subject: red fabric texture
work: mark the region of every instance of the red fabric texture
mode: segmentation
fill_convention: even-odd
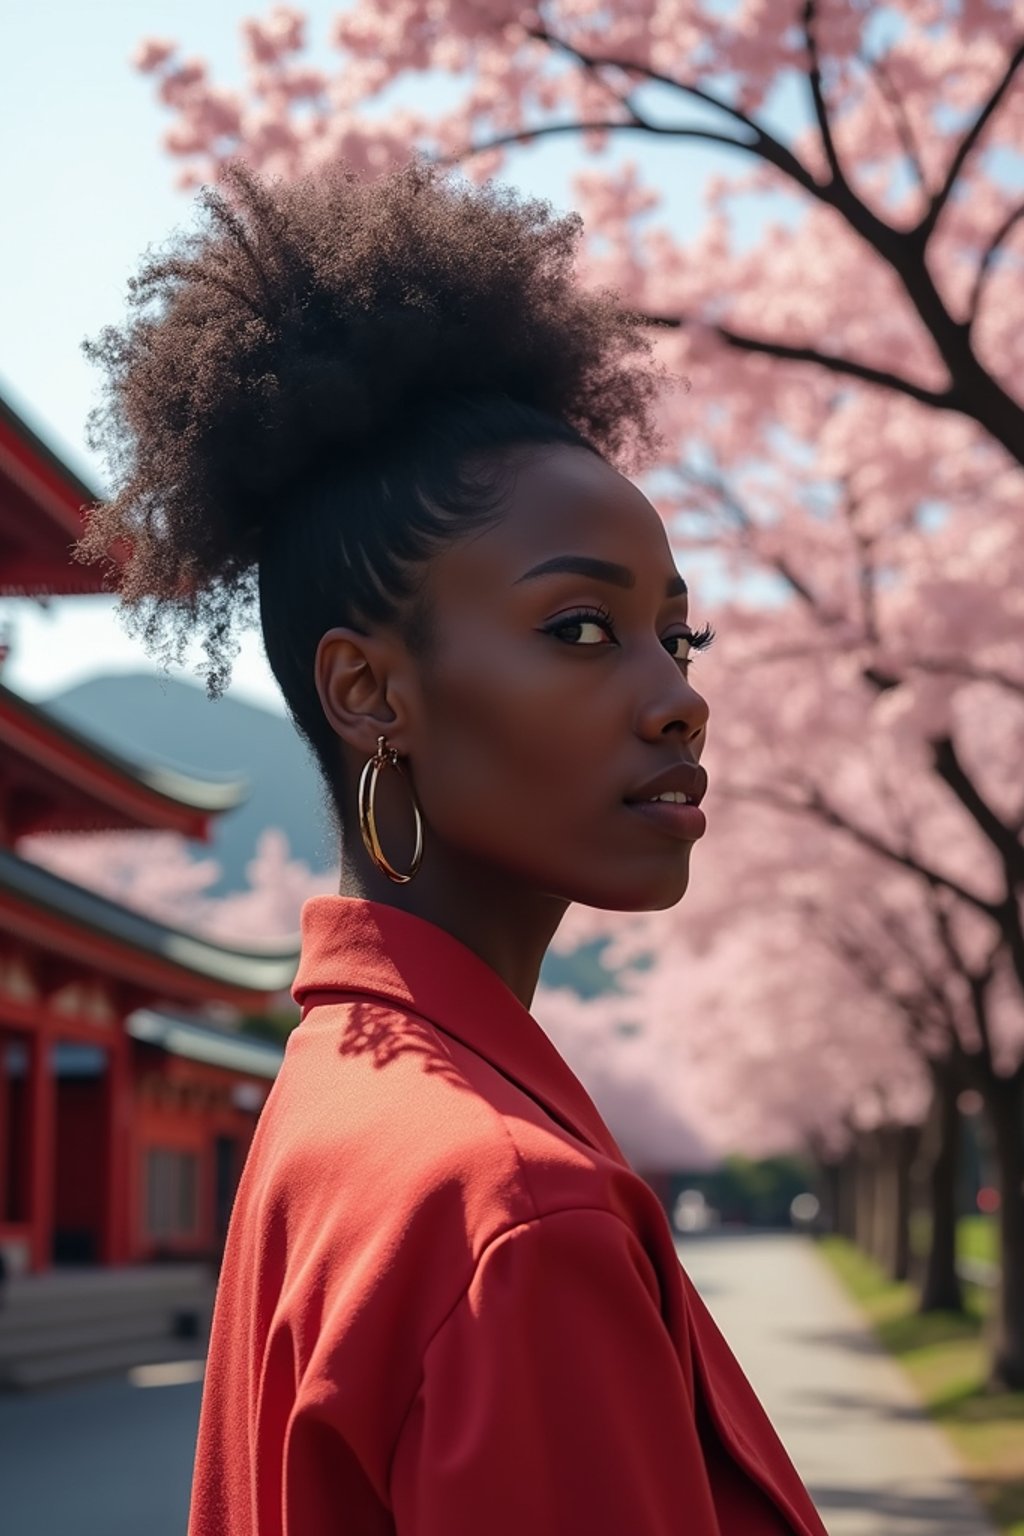
[[[584,1089],[533,1017],[488,965],[438,926],[375,902],[330,895],[309,898],[302,909],[302,954],[292,993],[303,1012],[259,1121],[232,1212],[216,1300],[198,1435],[188,1536],[635,1536],[824,1536],[824,1526],[753,1390],[678,1260],[667,1216],[653,1191],[630,1167]]]

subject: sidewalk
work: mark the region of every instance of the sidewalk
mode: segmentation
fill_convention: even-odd
[[[676,1243],[682,1262],[744,1368],[815,1501],[830,1536],[991,1536],[992,1529],[963,1479],[962,1468],[951,1447],[924,1414],[900,1369],[883,1351],[808,1238],[796,1234],[709,1233],[684,1236]]]

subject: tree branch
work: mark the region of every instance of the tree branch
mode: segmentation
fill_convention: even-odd
[[[653,135],[664,135],[680,138],[691,138],[714,143],[746,152],[749,148],[738,140],[705,129],[669,127],[651,123],[635,114],[632,119],[581,121],[542,125],[513,131],[471,144],[449,155],[436,157],[435,162],[442,166],[454,165],[473,156],[513,145],[522,145],[547,137],[568,133],[637,131]]]
[[[985,1064],[990,1073],[994,1072],[994,1059],[993,1044],[989,1022],[989,1012],[987,1004],[988,981],[979,977],[970,977],[968,983],[968,990],[975,1022],[982,1040],[982,1053]]]
[[[710,329],[722,340],[738,350],[771,356],[785,360],[811,363],[837,375],[849,377],[903,394],[934,409],[962,411],[963,405],[953,388],[942,391],[931,390],[893,373],[848,358],[821,352],[812,347],[791,345],[767,338],[759,338],[736,332],[723,325],[710,325]],[[646,319],[649,324],[681,328],[691,323],[687,317],[648,315]]]
[[[622,59],[588,54],[542,27],[528,29],[528,35],[546,44],[554,51],[565,53],[589,72],[607,68],[614,68],[647,81],[665,86],[713,108],[748,130],[753,141],[745,145],[739,140],[723,140],[758,156],[771,164],[813,196],[826,200],[827,188],[818,183],[810,171],[790,149],[750,116],[707,90],[658,71],[645,65]],[[702,131],[688,129],[685,136],[701,137]]]
[[[836,185],[846,188],[848,183],[839,159],[832,133],[822,82],[820,63],[814,26],[816,6],[816,0],[805,0],[802,18],[803,29],[810,62],[808,78],[814,109],[826,158]]]
[[[834,944],[839,952],[877,990],[906,1015],[911,1031],[926,1051],[925,1024],[934,1031],[937,1022],[939,1033],[946,1036],[956,1031],[950,1015],[949,1001],[931,968],[917,952],[904,925],[897,923],[892,912],[886,912],[885,942],[898,949],[902,956],[911,955],[916,975],[916,987],[901,989],[887,980],[881,960],[873,959],[881,953],[878,943],[862,942],[848,924],[845,933],[841,923],[832,924],[827,942]]]
[[[914,660],[911,664],[911,670],[918,670],[935,674],[960,677],[970,681],[991,683],[1001,687],[1019,696],[1024,696],[1024,680],[1016,678],[992,668],[978,667],[963,661],[922,658]]]
[[[768,355],[792,361],[810,362],[838,375],[854,378],[905,394],[921,403],[937,409],[959,409],[953,390],[934,391],[888,371],[875,368],[852,359],[820,352],[816,348],[791,346],[781,342],[758,338],[735,332],[725,326],[715,326],[715,330],[722,340],[736,349]]]
[[[854,493],[850,476],[846,474],[841,481],[843,493],[841,504],[841,509],[854,546],[857,566],[857,584],[861,607],[865,637],[870,644],[878,644],[880,635],[876,598],[876,573],[873,558],[876,540],[864,532],[857,520],[860,504]],[[880,687],[879,677],[877,673],[870,680]]]
[[[943,949],[955,972],[967,981],[972,1000],[972,1009],[982,1043],[982,1048],[987,1064],[992,1065],[992,1043],[988,1028],[987,1013],[980,1017],[975,1001],[976,995],[982,998],[994,971],[993,958],[1002,945],[996,945],[988,962],[980,972],[974,972],[966,963],[955,940],[949,918],[949,914],[936,891],[932,889],[928,902]]]
[[[932,193],[925,174],[923,160],[909,120],[904,110],[899,94],[894,87],[881,58],[872,58],[862,52],[859,56],[889,107],[901,147],[919,185],[926,195],[930,197]]]
[[[999,853],[1010,889],[1016,890],[1024,886],[1024,848],[984,798],[960,762],[952,737],[945,736],[932,742],[933,763],[938,776],[946,783],[986,838]]]
[[[710,492],[718,498],[721,504],[734,519],[743,533],[753,533],[757,525],[739,499],[720,475],[699,475],[683,466],[679,466],[676,473],[684,482]],[[815,595],[807,584],[797,574],[785,556],[777,555],[769,563],[788,584],[794,593],[815,613],[820,613],[820,606]]]
[[[1005,71],[991,94],[962,138],[953,156],[942,184],[930,201],[929,207],[914,233],[922,243],[926,242],[934,229],[945,205],[949,199],[961,170],[1006,93],[1018,68],[1024,60],[1024,39],[1022,39],[1009,57]]]
[[[988,279],[995,256],[1017,222],[1024,218],[1024,200],[1011,211],[993,236],[983,255],[975,277],[969,302],[966,323],[968,331],[972,329],[975,322],[983,288]]]
[[[721,340],[740,349],[788,360],[809,362],[830,372],[893,391],[933,409],[956,411],[976,420],[1018,461],[1022,458],[1019,405],[972,354],[965,322],[955,320],[949,313],[926,265],[926,244],[966,158],[999,105],[1024,54],[1024,41],[1017,46],[1002,78],[959,145],[942,187],[934,194],[919,225],[909,230],[892,227],[833,172],[827,181],[819,182],[797,155],[754,118],[704,88],[628,59],[587,53],[538,24],[525,35],[570,58],[599,80],[601,70],[615,70],[635,81],[656,83],[715,109],[751,134],[750,142],[694,127],[662,128],[646,123],[646,131],[715,143],[747,152],[771,165],[818,202],[836,210],[852,232],[891,268],[949,370],[951,382],[943,391],[930,390],[890,372],[843,358],[734,333],[727,327],[715,327]],[[527,143],[546,129],[521,130],[507,142]],[[675,325],[686,322],[650,316],[649,323]],[[566,125],[552,125],[552,132],[574,131]],[[635,115],[631,126],[640,130],[642,122]]]
[[[806,801],[796,802],[763,789],[746,789],[734,786],[725,786],[718,791],[723,798],[749,801],[800,816],[810,816],[841,831],[888,862],[919,876],[931,885],[946,889],[970,906],[1000,924],[1004,915],[1004,904],[989,902],[951,878],[922,863],[909,853],[902,853],[890,847],[880,838],[853,823],[822,798],[819,790],[813,789]]]

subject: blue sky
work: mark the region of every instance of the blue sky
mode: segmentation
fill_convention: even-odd
[[[85,444],[85,419],[96,397],[97,377],[80,352],[80,340],[123,318],[126,284],[144,250],[190,218],[191,197],[173,189],[175,166],[160,147],[167,116],[156,102],[151,82],[135,73],[128,60],[142,36],[160,36],[179,41],[185,53],[204,56],[220,83],[240,81],[239,22],[266,8],[228,0],[97,0],[16,0],[5,11],[0,69],[0,198],[6,232],[0,255],[0,388],[62,456],[102,493],[103,469]],[[140,644],[124,633],[111,599],[59,599],[45,612],[37,604],[0,599],[0,618],[15,618],[15,648],[4,674],[6,683],[38,699],[99,671],[153,669]],[[678,150],[633,137],[625,147],[653,181],[671,189],[668,212],[679,231],[691,230],[701,217],[701,190],[709,173],[737,166],[737,157],[698,148],[687,154],[685,173]],[[580,162],[568,138],[517,154],[505,176],[519,186],[568,207],[570,169]],[[253,634],[235,665],[233,693],[280,708],[278,694]],[[318,2],[309,7],[311,43],[324,61],[332,57],[325,42],[330,19],[340,7]],[[414,86],[421,98],[438,99],[445,86],[427,81]],[[775,108],[790,125],[798,110],[783,94]]]

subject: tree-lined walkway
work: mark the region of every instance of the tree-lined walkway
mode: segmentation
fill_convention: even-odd
[[[682,1261],[748,1375],[816,1503],[831,1536],[990,1536],[991,1528],[966,1483],[954,1450],[924,1414],[900,1368],[886,1355],[808,1238],[791,1233],[688,1235],[677,1244]]]

